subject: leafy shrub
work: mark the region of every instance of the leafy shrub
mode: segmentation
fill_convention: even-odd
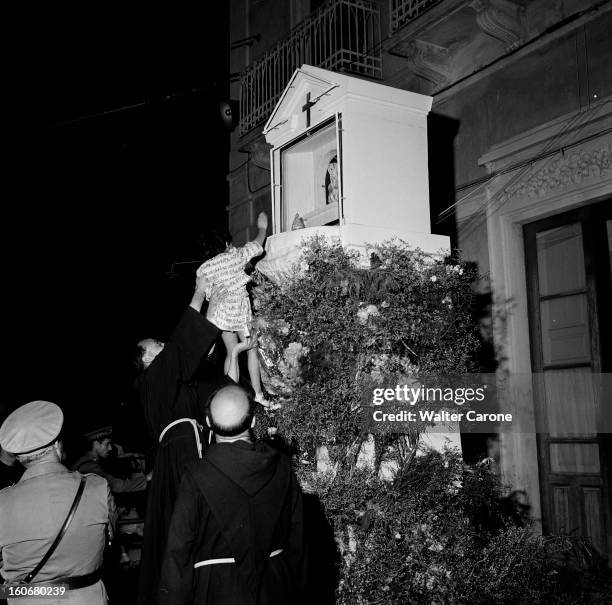
[[[367,266],[344,248],[315,238],[307,245],[292,278],[277,286],[259,275],[254,294],[261,325],[260,349],[263,357],[265,384],[283,406],[272,416],[262,416],[263,431],[273,427],[295,456],[296,470],[306,490],[319,498],[341,554],[335,600],[339,605],[428,603],[433,604],[580,603],[585,601],[579,573],[569,573],[576,560],[576,544],[566,539],[545,539],[535,534],[527,522],[525,507],[517,495],[509,496],[487,462],[473,467],[464,464],[459,454],[451,450],[416,455],[419,435],[376,434],[374,464],[359,464],[359,453],[364,440],[362,396],[363,384],[390,384],[389,377],[473,373],[478,345],[477,326],[472,314],[474,271],[456,260],[434,258],[395,241],[378,247]],[[327,472],[316,472],[315,450],[324,445],[331,456]],[[382,480],[378,468],[384,459],[394,462],[398,471],[392,481]]]
[[[333,457],[360,438],[363,424],[362,399],[363,384],[368,381],[378,382],[393,375],[466,373],[477,370],[472,360],[478,345],[477,329],[472,317],[472,283],[477,275],[466,266],[410,250],[399,243],[389,243],[378,247],[369,267],[363,267],[356,256],[342,247],[314,238],[306,248],[294,278],[277,287],[261,277],[254,294],[262,329],[260,344],[266,362],[268,387],[278,392],[284,404],[276,419],[279,431],[288,440],[311,452],[316,445],[327,444]]]
[[[342,560],[335,602],[340,605],[372,604],[485,605],[607,603],[612,595],[605,585],[606,573],[588,573],[580,560],[581,546],[566,537],[544,537],[537,535],[513,504],[514,500],[505,496],[498,477],[487,464],[473,466],[465,465],[456,451],[431,451],[404,466],[393,482],[383,482],[373,470],[343,467],[336,473],[302,474],[305,483],[321,500],[328,520],[334,529]]]

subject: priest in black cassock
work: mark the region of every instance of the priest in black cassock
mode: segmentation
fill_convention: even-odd
[[[251,441],[250,430],[254,424],[253,404],[244,390],[236,385],[222,387],[212,398],[206,421],[212,428],[216,441],[208,450],[203,460],[190,465],[183,476],[170,527],[160,582],[158,600],[159,605],[290,605],[299,603],[305,588],[305,544],[302,495],[288,458],[264,443]]]
[[[204,419],[203,407],[211,390],[219,386],[193,383],[194,376],[203,358],[211,348],[220,331],[200,313],[204,301],[207,283],[204,278],[197,278],[195,290],[190,304],[167,342],[150,339],[140,341],[137,359],[141,370],[135,384],[143,409],[149,435],[156,447],[155,461],[148,499],[143,549],[140,570],[139,605],[155,605],[157,586],[170,520],[183,471],[186,465],[202,456],[208,437],[201,432]],[[209,304],[215,304],[214,292]]]

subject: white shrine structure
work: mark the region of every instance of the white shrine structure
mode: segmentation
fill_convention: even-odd
[[[444,255],[450,251],[449,237],[432,234],[430,228],[427,139],[427,117],[432,105],[431,97],[402,90],[306,65],[295,71],[264,128],[265,140],[271,145],[272,231],[266,242],[266,254],[256,267],[274,282],[291,272],[300,254],[302,240],[318,234],[358,250],[367,258],[368,246],[397,237],[427,253]],[[434,442],[449,438],[454,446],[461,447],[457,426],[452,433],[433,433],[428,436]]]
[[[427,118],[433,98],[313,67],[304,65],[294,73],[264,128],[265,139],[271,145],[272,235],[268,237],[266,258],[258,264],[259,270],[272,272],[285,254],[289,256],[300,240],[316,233],[339,238],[344,245],[364,250],[365,246],[398,237],[426,252],[446,253],[450,246],[448,237],[431,234],[430,225],[427,149]],[[306,231],[292,232],[296,215],[303,220]]]

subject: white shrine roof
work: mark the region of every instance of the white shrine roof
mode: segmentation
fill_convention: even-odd
[[[322,104],[337,102],[340,97],[349,96],[365,99],[385,105],[391,105],[427,115],[432,105],[432,97],[411,92],[344,74],[338,73],[304,64],[294,72],[289,82],[280,97],[263,130],[264,135],[296,114],[301,114],[306,95],[310,91],[311,101],[318,101]]]

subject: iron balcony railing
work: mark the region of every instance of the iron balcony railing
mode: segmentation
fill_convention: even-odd
[[[390,29],[392,33],[396,31],[404,25],[413,20],[435,5],[440,3],[443,0],[390,0]]]
[[[375,78],[382,78],[382,57],[379,6],[367,0],[331,0],[309,16],[291,31],[289,35],[241,74],[240,113],[240,135],[245,134],[268,118],[294,71],[304,63],[339,72],[345,72]]]

